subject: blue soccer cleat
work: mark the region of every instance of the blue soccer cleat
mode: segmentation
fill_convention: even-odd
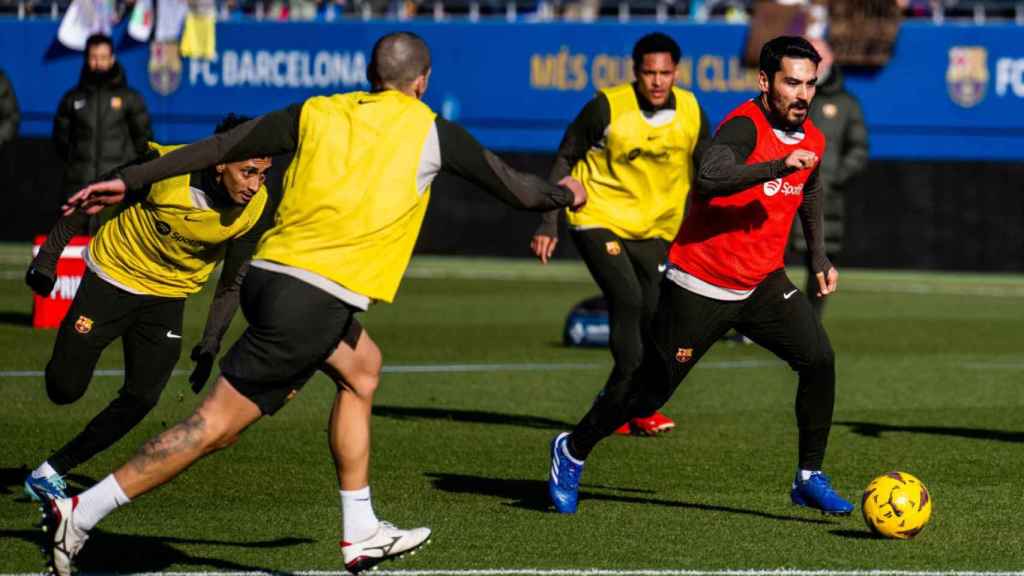
[[[551,467],[548,482],[549,496],[557,512],[569,514],[577,512],[579,479],[583,469],[583,463],[575,462],[567,456],[567,445],[569,433],[563,432],[551,441]]]
[[[24,491],[27,496],[33,500],[38,501],[42,501],[67,498],[65,491],[66,484],[63,478],[59,475],[55,474],[45,477],[35,477],[30,473],[24,483]]]
[[[854,510],[854,505],[840,496],[833,490],[829,477],[820,471],[816,471],[806,480],[800,480],[799,471],[793,482],[790,495],[793,504],[819,510],[824,514],[835,515],[849,515]]]

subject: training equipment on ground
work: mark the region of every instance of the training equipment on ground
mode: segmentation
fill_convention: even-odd
[[[920,480],[909,473],[894,471],[876,478],[866,487],[862,500],[862,513],[868,528],[877,535],[895,539],[912,539],[924,528],[931,516],[932,499],[928,490]]]

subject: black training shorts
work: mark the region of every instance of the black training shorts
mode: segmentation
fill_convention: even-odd
[[[356,309],[321,289],[289,275],[252,267],[246,276],[241,291],[241,306],[249,326],[221,361],[222,374],[238,391],[258,405],[264,415],[272,415],[299,390],[342,342],[354,348],[363,330],[355,317]]]

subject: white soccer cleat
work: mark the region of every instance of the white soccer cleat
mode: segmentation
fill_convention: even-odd
[[[74,511],[78,504],[78,496],[70,498],[57,499],[44,502],[42,507],[43,513],[42,528],[46,535],[46,548],[48,564],[56,576],[71,576],[73,559],[78,553],[88,538],[88,533],[75,527],[72,520]]]
[[[346,541],[341,542],[342,551],[346,570],[354,574],[373,567],[382,561],[395,559],[407,552],[411,552],[428,541],[432,531],[425,527],[421,527],[408,530],[400,529],[387,522],[381,521],[377,532],[369,538],[360,542],[350,543]]]

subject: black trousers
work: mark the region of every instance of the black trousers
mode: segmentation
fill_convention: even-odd
[[[86,392],[101,353],[116,338],[121,337],[124,351],[125,380],[115,399],[86,425],[84,430],[50,457],[48,461],[57,472],[63,475],[113,444],[140,422],[156,404],[172,373],[181,351],[181,334],[185,299],[132,294],[118,288],[87,271],[69,311],[59,329],[53,352],[45,373],[47,392],[51,400],[58,404],[68,404],[76,401]]]
[[[608,303],[609,313],[609,346],[615,363],[602,394],[610,388],[621,386],[640,365],[643,358],[643,334],[648,330],[657,306],[662,271],[658,268],[665,263],[668,243],[660,238],[637,240],[622,239],[608,229],[572,230],[572,237],[591,275],[602,291]]]
[[[799,376],[795,407],[799,436],[799,467],[811,470],[821,469],[832,419],[835,390],[834,354],[826,333],[807,300],[780,269],[767,277],[746,300],[732,302],[710,299],[685,290],[667,279],[662,281],[658,309],[646,342],[644,359],[640,367],[620,385],[606,390],[574,429],[571,448],[577,457],[585,458],[596,444],[629,419],[655,410],[669,400],[679,385],[710,347],[733,327],[788,363]]]

